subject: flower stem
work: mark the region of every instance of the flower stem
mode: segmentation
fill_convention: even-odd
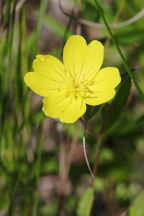
[[[97,140],[97,148],[95,161],[93,170],[93,174],[95,177],[96,178],[98,164],[100,153],[101,148],[102,144],[102,139],[104,128],[104,127],[103,125],[98,135]],[[94,184],[94,182],[95,178],[94,180],[93,178],[92,183],[92,188]]]
[[[84,129],[83,140],[83,148],[85,160],[88,168],[91,175],[93,181],[95,179],[95,175],[93,173],[91,169],[87,155],[86,151],[85,138],[85,131]]]
[[[97,142],[97,148],[95,161],[93,170],[93,174],[95,177],[96,178],[98,164],[100,153],[101,148],[102,144],[102,134],[99,134]],[[94,180],[96,179],[93,179],[92,182],[92,187],[94,184]]]
[[[123,62],[124,66],[130,77],[133,81],[136,88],[139,93],[140,96],[143,102],[144,102],[144,95],[135,78],[135,77],[127,63],[127,62],[117,42],[115,37],[114,36],[108,23],[105,17],[102,9],[99,4],[97,0],[95,0],[95,2],[99,11],[100,14],[109,33],[113,42],[116,47]]]

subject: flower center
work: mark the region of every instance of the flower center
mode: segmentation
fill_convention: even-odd
[[[79,97],[83,97],[85,91],[84,87],[81,83],[74,80],[68,85],[68,87],[66,93],[69,97],[70,95],[75,97],[75,98]]]
[[[80,98],[80,97],[84,99],[85,98],[90,94],[88,93],[92,93],[92,91],[91,91],[89,83],[85,80],[81,80],[76,77],[75,78],[71,76],[70,77],[68,73],[67,73],[64,80],[63,81],[63,90],[65,91],[65,95],[68,97],[71,96],[76,98]],[[59,89],[58,90],[58,91],[62,90],[61,85]]]
[[[89,87],[86,83],[79,80],[78,81],[74,79],[69,83],[67,83],[67,87],[66,94],[68,96],[72,96],[76,98],[81,97],[81,98],[85,98],[91,91],[89,88]]]
[[[85,91],[85,89],[83,85],[82,84],[75,81],[73,81],[73,84],[72,93],[75,97],[82,96],[83,96],[83,95]]]

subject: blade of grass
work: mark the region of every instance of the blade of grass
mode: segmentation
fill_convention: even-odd
[[[10,36],[9,41],[6,40],[6,42],[8,50],[6,48],[8,59],[8,63],[6,69],[5,67],[5,72],[3,78],[3,83],[2,81],[3,85],[2,100],[2,115],[1,122],[3,126],[6,116],[7,111],[8,113],[9,107],[8,100],[10,96],[9,92],[10,78],[10,73],[12,69],[11,64],[11,59],[13,40],[14,31],[15,17],[15,12],[16,4],[17,0],[14,0],[12,14],[12,18],[10,32],[11,33]]]
[[[140,96],[142,101],[144,102],[144,95],[135,78],[135,77],[130,68],[128,65],[128,64],[119,46],[113,33],[112,32],[112,31],[105,17],[102,9],[100,5],[97,0],[95,0],[95,2],[96,4],[100,14],[107,29],[110,35],[113,42],[116,47],[123,62],[125,68],[133,82]]]
[[[3,19],[5,24],[8,24],[10,19],[10,0],[6,0],[6,11],[4,15],[4,18]]]
[[[47,10],[47,5],[48,7],[49,0],[43,0],[42,2],[41,0],[39,15],[37,27],[37,31],[36,29],[37,33],[37,41],[38,39],[38,38],[40,34],[40,33],[43,23],[44,18]]]
[[[40,175],[41,168],[42,152],[42,145],[43,141],[42,143],[43,127],[43,120],[45,119],[42,119],[40,123],[40,134],[38,142],[37,156],[36,167],[35,167],[36,169],[35,170],[36,186],[37,187],[35,191],[34,198],[33,212],[33,216],[38,216],[38,201],[39,199],[38,194],[38,190]]]
[[[34,61],[33,60],[33,59],[37,53],[38,51],[38,41],[41,29],[43,24],[43,20],[44,20],[47,9],[49,2],[49,0],[43,0],[43,2],[42,0],[40,4],[40,8],[39,12],[37,25],[36,27],[33,35],[34,39],[31,41],[33,42],[32,45],[31,55],[30,62]]]
[[[6,36],[7,40],[5,40],[6,44],[5,44],[7,48],[7,42],[9,38],[10,26],[10,0],[6,0],[6,11],[4,15],[2,13],[3,18],[2,16],[2,20],[3,22],[5,27],[7,27],[7,32]]]
[[[10,200],[7,214],[7,216],[12,216],[13,214],[15,204],[14,206],[14,204],[15,198],[19,184],[20,184],[19,180],[20,174],[18,174],[18,177],[16,174],[12,176],[11,188],[10,197],[9,202]]]

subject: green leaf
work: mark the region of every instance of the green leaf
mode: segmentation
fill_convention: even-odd
[[[144,216],[144,191],[142,192],[141,193],[136,199],[135,198],[134,205],[130,208],[129,212],[129,216]]]
[[[77,213],[78,216],[90,216],[92,206],[94,198],[94,192],[93,188],[90,187],[86,189],[83,194],[78,204]]]
[[[106,128],[110,128],[112,125],[118,118],[123,108],[127,101],[129,94],[129,93],[131,86],[131,81],[129,77],[130,76],[125,76],[122,81],[118,90],[115,97],[109,105],[108,103],[103,106],[101,110],[101,113],[103,124],[105,127]]]
[[[111,120],[112,116],[112,105],[107,103],[102,107],[101,112],[102,122],[105,128],[105,129],[109,127],[110,127]]]
[[[143,40],[144,30],[143,28],[138,28],[135,26],[130,27],[132,26],[128,27],[126,27],[121,29],[121,28],[117,30],[117,33],[116,31],[115,35],[119,44],[124,45],[129,44],[133,44],[142,40]]]
[[[85,115],[84,114],[85,118],[85,119],[89,120],[97,114],[99,110],[100,106],[93,106],[87,105],[87,109]]]
[[[124,116],[126,115],[122,116],[118,119],[120,120],[116,122],[110,129],[106,131],[106,135],[111,137],[112,138],[117,140],[118,139],[126,139],[133,140],[142,136],[143,132],[144,124],[144,115],[140,116],[139,118],[134,120],[133,118],[129,118],[129,116],[128,115],[126,119]]]
[[[112,123],[116,120],[123,108],[127,101],[129,94],[131,86],[131,79],[128,77],[130,76],[126,76],[122,82],[120,87],[114,99],[113,100],[111,106],[112,104],[113,110],[113,116]]]

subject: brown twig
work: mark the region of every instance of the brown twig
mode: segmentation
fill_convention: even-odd
[[[128,207],[121,211],[117,214],[115,215],[118,216],[126,216],[126,214],[128,211],[133,205],[133,203],[131,203]]]
[[[141,11],[131,18],[123,22],[109,25],[112,29],[120,28],[125,27],[131,24],[135,23],[135,22],[143,17],[144,17],[144,7]],[[76,16],[73,15],[72,18],[76,20],[78,22],[82,24],[90,27],[99,28],[101,29],[106,28],[104,24],[97,23],[82,19],[80,19],[78,20]],[[65,10],[63,8],[61,2],[61,0],[59,0],[60,9],[64,15],[65,15],[69,17],[71,17],[71,14]]]
[[[1,0],[0,3],[0,26],[1,28],[2,17],[2,13],[3,5]]]
[[[118,206],[115,193],[115,186],[114,182],[110,179],[107,179],[104,183],[104,198],[105,200],[108,213],[108,215],[112,216],[116,216],[116,211],[117,213]]]
[[[78,0],[77,14],[76,12],[77,16],[77,20],[81,19],[80,18],[80,14],[81,8],[82,3],[81,0]],[[78,21],[76,24],[76,33],[77,35],[81,35],[81,23]]]
[[[26,0],[21,0],[17,3],[16,8],[16,12],[20,10],[21,7],[25,4]]]

